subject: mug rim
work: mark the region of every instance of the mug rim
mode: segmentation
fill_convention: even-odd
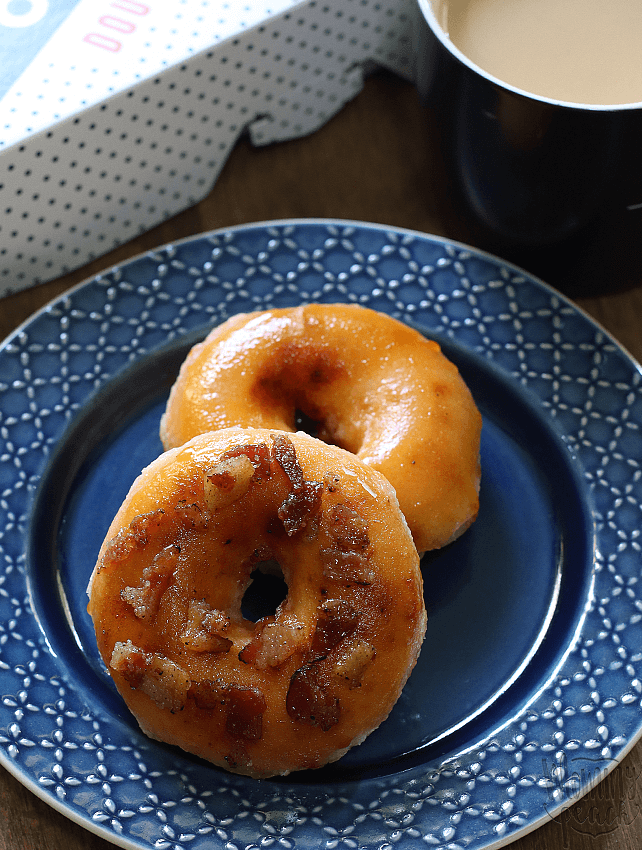
[[[608,112],[624,112],[642,109],[642,100],[615,104],[598,104],[569,101],[539,95],[511,84],[491,74],[475,63],[453,43],[442,27],[437,18],[434,11],[432,0],[416,0],[425,22],[435,36],[449,53],[462,64],[483,78],[499,87],[528,99],[551,105],[579,111]]]

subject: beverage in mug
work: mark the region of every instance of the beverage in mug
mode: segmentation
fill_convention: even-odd
[[[642,102],[642,0],[431,0],[435,17],[454,45],[471,61],[488,74],[511,86],[544,98],[580,104],[616,105]]]

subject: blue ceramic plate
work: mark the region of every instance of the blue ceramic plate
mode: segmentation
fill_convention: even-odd
[[[253,850],[266,847],[384,850],[390,846],[480,849],[504,844],[559,814],[616,764],[640,736],[642,716],[642,596],[639,592],[642,488],[642,400],[639,369],[608,335],[557,293],[513,266],[455,243],[409,231],[349,222],[293,220],[221,230],[159,249],[98,276],[46,307],[5,342],[0,355],[0,760],[23,783],[66,816],[126,848]],[[390,718],[365,743],[332,767],[271,782],[235,777],[142,735],[116,693],[98,657],[86,609],[85,587],[107,526],[137,473],[161,451],[157,428],[168,390],[187,349],[213,325],[238,312],[309,302],[354,301],[393,315],[436,338],[461,370],[483,414],[481,511],[477,523],[458,542],[423,560],[429,623],[421,658]]]

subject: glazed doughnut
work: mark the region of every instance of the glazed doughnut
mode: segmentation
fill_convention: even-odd
[[[237,315],[211,331],[207,338],[190,351],[173,386],[161,424],[161,439],[166,449],[180,445],[198,433],[232,426],[273,428],[285,431],[306,430],[325,442],[340,445],[383,474],[394,487],[419,552],[438,548],[457,538],[477,518],[480,476],[479,455],[481,418],[470,393],[455,366],[442,354],[440,346],[406,325],[386,315],[354,304],[310,305]]]
[[[144,732],[235,772],[261,778],[319,766],[336,759],[360,742],[388,716],[416,661],[425,632],[426,620],[418,555],[392,487],[381,475],[338,447],[326,445],[306,434],[249,429],[227,429],[200,436],[158,457],[139,476],[111,524],[89,584],[89,612],[93,620],[99,651],[117,688]],[[258,568],[282,573],[288,593],[275,609],[255,622],[243,615],[243,597]]]

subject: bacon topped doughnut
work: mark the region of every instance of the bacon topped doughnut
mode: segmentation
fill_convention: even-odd
[[[306,430],[324,441],[344,447],[387,477],[394,487],[419,552],[439,548],[459,536],[477,517],[480,474],[479,457],[481,418],[470,393],[455,366],[442,353],[438,344],[391,317],[353,304],[310,305],[238,315],[212,330],[206,339],[191,350],[172,389],[161,425],[161,438],[166,449],[180,445],[197,434],[231,426],[276,428],[285,431]]]
[[[250,429],[228,429],[202,435],[160,456],[139,475],[111,525],[87,590],[99,651],[121,695],[147,735],[182,748],[234,772],[261,777],[321,766],[338,758],[380,724],[391,711],[418,657],[426,623],[418,556],[392,487],[382,476],[339,447],[326,445],[308,435]],[[282,574],[288,593],[277,607],[255,622],[245,616],[243,598],[256,570],[270,569]]]

